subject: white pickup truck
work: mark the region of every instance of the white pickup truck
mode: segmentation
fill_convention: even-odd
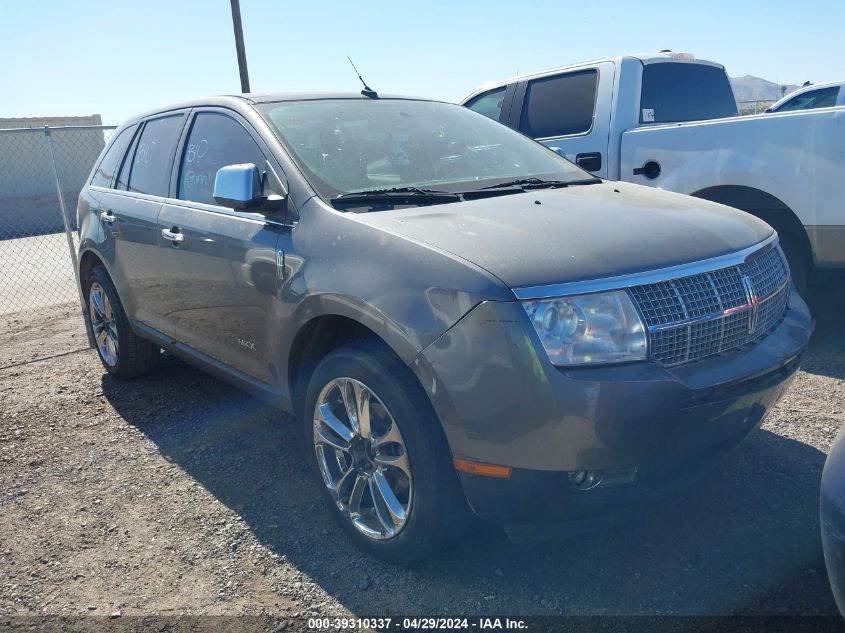
[[[652,186],[709,199],[747,211],[767,221],[778,231],[797,285],[802,288],[813,268],[845,267],[845,106],[740,117],[725,67],[684,53],[664,52],[624,56],[569,66],[486,84],[467,97],[462,104],[523,132],[601,177]]]

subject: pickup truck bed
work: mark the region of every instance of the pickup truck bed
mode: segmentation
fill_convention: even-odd
[[[804,246],[812,256],[812,263],[819,267],[845,267],[845,113],[845,107],[777,114],[767,114],[699,122],[641,127],[623,132],[621,141],[620,179],[706,198],[748,211],[775,226],[788,246]],[[651,177],[642,171],[648,162],[659,164],[659,175]]]

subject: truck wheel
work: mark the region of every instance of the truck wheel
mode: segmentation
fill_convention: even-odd
[[[340,348],[326,356],[315,370],[309,384],[304,416],[310,459],[319,478],[321,491],[336,519],[360,548],[384,560],[407,563],[421,559],[458,537],[469,523],[470,512],[455,472],[449,450],[438,419],[411,372],[391,353],[378,344],[355,344]]]
[[[132,329],[121,303],[113,283],[105,269],[99,265],[93,269],[87,281],[85,292],[96,348],[101,361],[108,373],[120,379],[126,379],[136,377],[152,371],[157,365],[161,349],[151,342],[137,336]]]

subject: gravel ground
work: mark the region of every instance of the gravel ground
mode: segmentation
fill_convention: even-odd
[[[48,351],[84,348],[86,342],[73,307],[37,315],[0,317],[0,383],[0,614],[262,614],[280,619],[311,615],[453,614],[772,614],[811,615],[837,612],[827,582],[819,538],[818,489],[825,456],[845,415],[845,339],[835,331],[843,308],[841,283],[822,293],[825,302],[816,309],[820,325],[797,380],[762,428],[705,482],[677,497],[646,507],[636,522],[569,540],[529,545],[513,545],[493,526],[481,526],[460,548],[413,568],[394,567],[368,558],[351,546],[323,507],[315,483],[308,477],[297,425],[275,411],[176,360],[167,359],[158,373],[132,382],[119,383],[105,375],[93,350],[83,350],[43,359]]]

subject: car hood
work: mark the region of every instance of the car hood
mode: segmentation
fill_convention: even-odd
[[[733,253],[765,240],[774,232],[769,225],[746,213],[704,200],[642,186],[620,183],[603,183],[559,189],[542,190],[458,203],[361,214],[357,220],[448,252],[482,267],[512,288],[571,282],[649,271]]]

